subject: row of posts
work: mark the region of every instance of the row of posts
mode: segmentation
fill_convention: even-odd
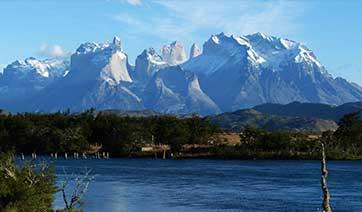
[[[109,152],[102,152],[102,154],[98,152],[93,155],[95,157],[92,157],[92,155],[87,155],[86,153],[82,153],[81,158],[82,159],[87,159],[89,157],[97,159],[109,159],[110,157],[110,156]],[[78,159],[80,158],[80,154],[78,152],[74,152],[73,155],[73,159]],[[51,153],[50,156],[53,159],[58,159],[58,153]],[[31,157],[33,160],[37,159],[37,154],[32,152]],[[65,152],[64,155],[64,159],[66,159],[67,160],[69,156],[67,152]],[[21,160],[25,160],[25,156],[22,152],[21,155]]]

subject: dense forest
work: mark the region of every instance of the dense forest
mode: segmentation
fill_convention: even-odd
[[[0,116],[0,151],[14,150],[18,153],[30,154],[34,152],[41,154],[47,154],[57,152],[88,152],[90,145],[98,145],[102,146],[102,151],[109,152],[114,156],[125,156],[134,151],[139,151],[141,147],[150,144],[163,144],[170,145],[172,150],[177,151],[184,144],[199,144],[204,143],[218,131],[218,128],[210,123],[207,119],[194,116],[187,118],[179,118],[171,116],[131,117],[123,117],[107,113],[96,113],[92,110],[78,114],[63,113],[45,114],[30,114],[30,113],[2,116]]]
[[[236,134],[238,142],[232,144],[220,135],[227,133],[211,123],[208,118],[203,118],[196,116],[182,118],[171,116],[127,117],[109,113],[96,113],[93,109],[79,114],[64,113],[44,114],[32,114],[0,115],[0,152],[6,152],[12,150],[18,153],[30,154],[34,152],[41,154],[72,152],[90,152],[91,146],[100,146],[102,152],[108,152],[114,157],[140,156],[142,147],[156,145],[169,145],[171,153],[178,157],[202,157],[248,159],[320,159],[320,141],[326,145],[327,159],[362,159],[362,122],[358,113],[351,113],[346,115],[340,120],[338,129],[334,132],[328,131],[321,134],[301,133],[282,131],[271,132],[266,130],[247,127],[241,130],[240,134]]]

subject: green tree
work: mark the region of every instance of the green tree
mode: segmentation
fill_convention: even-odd
[[[0,211],[9,212],[32,212],[51,211],[52,209],[53,196],[56,191],[55,179],[55,175],[53,171],[50,167],[45,165],[25,164],[20,166],[16,165],[12,154],[6,153],[8,154],[1,154],[0,159]]]

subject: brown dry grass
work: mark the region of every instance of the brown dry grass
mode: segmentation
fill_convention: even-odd
[[[221,133],[219,134],[218,135],[218,144],[229,145],[234,146],[238,144],[240,144],[240,137],[238,133]]]

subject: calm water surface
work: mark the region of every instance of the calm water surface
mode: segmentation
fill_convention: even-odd
[[[165,160],[143,159],[112,159],[110,160],[60,160],[55,162],[59,183],[65,178],[63,167],[68,174],[84,172],[85,167],[92,169],[94,177],[84,198],[84,208],[86,212],[121,212],[125,211],[136,212],[163,211],[161,212],[183,211],[187,212],[218,211],[226,212],[237,211],[318,211],[321,201],[320,176],[320,161],[244,161],[222,160]],[[362,162],[358,161],[328,161],[329,176],[328,181],[333,211],[362,211]],[[56,198],[55,207],[63,207],[61,196],[57,194]]]

